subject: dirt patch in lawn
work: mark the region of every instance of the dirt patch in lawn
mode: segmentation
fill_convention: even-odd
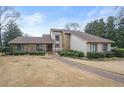
[[[52,59],[52,57],[48,56],[43,57],[39,56],[0,56],[0,86],[36,86],[34,87],[41,86],[53,86],[51,87],[58,86],[96,86],[124,86],[124,84],[107,79],[96,75],[89,72],[83,71],[80,70],[72,67],[60,62],[57,60]]]

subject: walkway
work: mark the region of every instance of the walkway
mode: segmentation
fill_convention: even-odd
[[[114,80],[115,81],[117,81],[121,83],[124,83],[124,76],[122,75],[117,74],[109,71],[107,71],[100,69],[90,66],[79,63],[65,59],[64,57],[54,56],[52,56],[56,59],[61,61],[59,62],[62,62],[69,65],[73,67],[75,67],[79,69],[91,72],[103,77]]]

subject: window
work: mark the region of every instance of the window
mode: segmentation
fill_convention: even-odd
[[[24,49],[24,45],[18,44],[17,45],[17,51],[23,51]]]
[[[60,40],[59,35],[56,35],[55,38],[56,41],[59,41]]]
[[[97,44],[96,43],[92,43],[91,45],[90,43],[90,51],[93,52],[97,52]]]
[[[60,46],[60,44],[55,44],[55,48],[59,48]]]
[[[108,45],[107,44],[103,44],[103,51],[106,52],[108,51]]]
[[[36,50],[42,50],[42,44],[37,44],[36,46]]]

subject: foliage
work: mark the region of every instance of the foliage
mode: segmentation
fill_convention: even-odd
[[[29,52],[29,55],[39,55],[44,56],[45,54],[45,52],[43,51],[38,51],[34,52]]]
[[[116,17],[110,16],[106,19],[108,20],[104,20],[103,18],[96,20],[92,21],[86,25],[85,30],[85,32],[90,34],[98,36],[109,39],[114,41],[116,42],[111,45],[114,47],[124,48],[124,7],[118,7],[120,8],[118,14],[118,16]],[[117,11],[116,9],[115,11]]]
[[[57,53],[61,56],[74,57],[84,57],[84,53],[79,51],[69,50],[62,50],[64,51],[60,51]]]
[[[20,55],[26,55],[28,53],[26,52],[21,51],[19,52],[7,52],[4,54],[9,55],[17,55],[15,56]]]
[[[0,52],[2,52],[3,47],[1,45],[0,48]]]
[[[37,51],[43,51],[43,49],[37,49]]]
[[[105,55],[105,57],[110,58],[115,56],[113,52],[106,52]]]
[[[124,57],[124,48],[116,48],[118,49],[114,49],[112,50],[114,54],[114,56],[119,57]]]
[[[80,25],[77,23],[69,23],[65,25],[65,29],[70,30],[80,30]]]
[[[2,36],[2,31],[6,29],[6,25],[7,27],[11,22],[15,22],[20,16],[20,13],[16,11],[15,11],[13,7],[4,6],[0,6],[0,47],[2,44],[2,40],[1,36],[2,38],[1,34]]]
[[[101,37],[105,37],[105,26],[104,19],[102,17],[101,19],[93,21],[92,21],[86,25],[85,30],[85,32],[91,34],[96,35]]]
[[[6,50],[5,55],[17,55],[15,56],[20,55],[29,55],[27,54],[32,55],[39,55],[44,56],[45,54],[45,52],[43,51],[30,52],[21,51],[19,52],[7,51]]]
[[[92,59],[96,58],[95,59],[101,58],[105,58],[105,54],[101,52],[95,52],[97,53],[93,52],[88,52],[87,54],[87,58],[91,59],[94,58]]]
[[[3,32],[3,38],[4,46],[8,46],[8,42],[19,36],[22,36],[22,33],[20,29],[19,29],[17,24],[12,22],[13,23],[10,23],[7,27],[5,32]]]
[[[4,47],[2,48],[2,52],[6,53],[11,52],[13,52],[13,49],[12,48],[8,46],[9,47]]]

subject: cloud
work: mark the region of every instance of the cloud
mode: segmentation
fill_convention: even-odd
[[[79,11],[79,13],[75,10],[69,7],[62,7],[61,6],[60,11],[46,11],[51,13],[49,13],[43,12],[45,13],[37,12],[33,12],[33,14],[31,13],[22,13],[22,19],[23,20],[19,21],[20,27],[24,33],[26,33],[32,36],[42,36],[42,34],[46,34],[49,33],[51,27],[52,28],[64,28],[65,24],[68,23],[75,22],[81,24],[83,31],[84,29],[84,28],[87,23],[96,19],[103,18],[101,17],[107,18],[109,16],[115,14],[111,12],[114,12],[112,7],[95,7],[91,9],[87,10],[89,11],[81,10],[84,12]],[[76,13],[76,15],[73,15],[73,13]],[[70,18],[69,16],[70,14]]]
[[[24,14],[23,17],[23,21],[28,24],[31,25],[38,24],[43,22],[45,17],[43,14],[39,13],[35,13],[31,15],[25,16]]]
[[[101,16],[106,15],[111,15],[109,14],[114,15],[116,14],[116,11],[114,11],[114,7],[110,8],[106,7],[108,8],[104,8],[102,11],[101,9],[99,13]]]
[[[42,28],[41,28],[46,17],[46,16],[40,13],[36,13],[38,12],[34,13],[31,15],[22,15],[22,20],[18,21],[18,25],[19,24],[22,31],[23,32],[26,34],[28,34],[32,36],[35,36],[40,35],[40,36],[44,33],[40,32]]]

